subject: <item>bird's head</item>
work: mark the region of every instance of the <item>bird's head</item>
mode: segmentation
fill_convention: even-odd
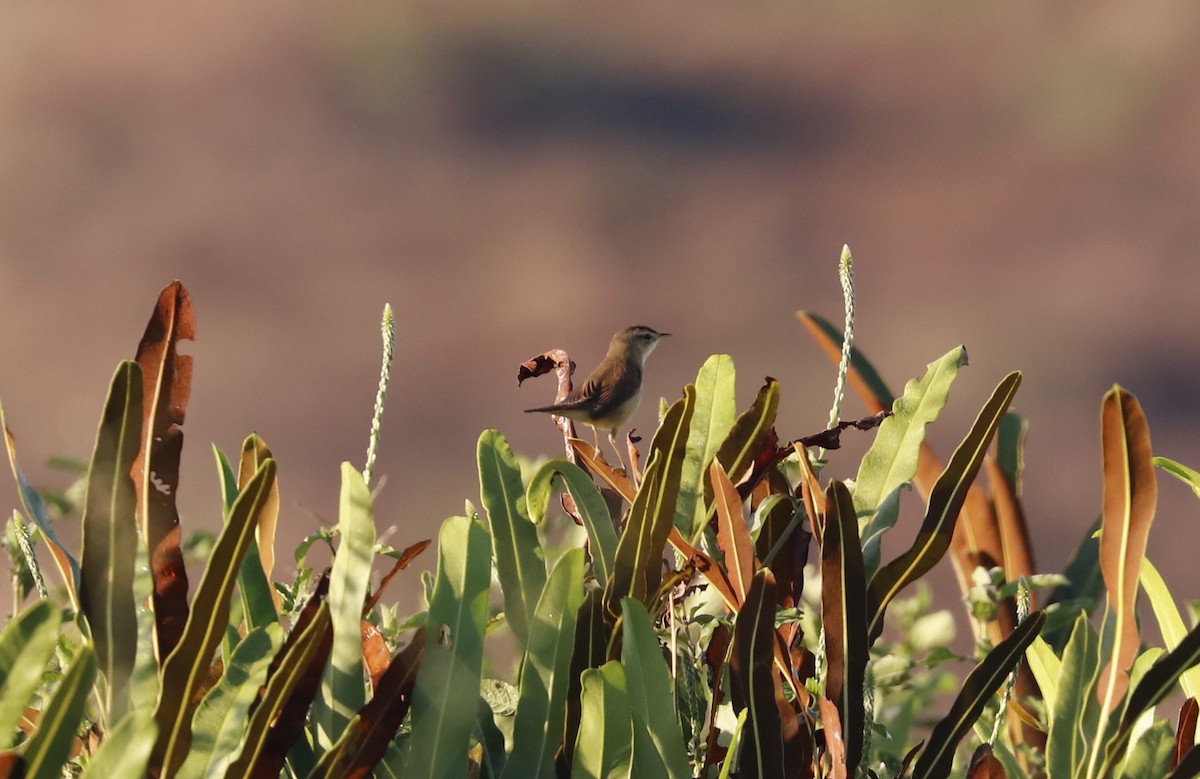
[[[648,355],[653,351],[660,339],[671,334],[660,332],[643,325],[635,325],[624,329],[615,334],[610,345],[610,355],[615,351],[623,353],[629,358],[636,359],[639,364],[643,364]]]

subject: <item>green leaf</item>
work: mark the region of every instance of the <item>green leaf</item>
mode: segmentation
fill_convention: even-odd
[[[24,715],[33,695],[40,685],[48,662],[53,655],[61,622],[60,612],[48,601],[39,600],[7,622],[0,633],[0,751],[13,747],[18,724]]]
[[[1063,654],[1053,707],[1048,707],[1049,730],[1046,749],[1047,761],[1047,772],[1049,779],[1070,779],[1080,774],[1092,753],[1087,734],[1093,732],[1101,719],[1099,705],[1095,695],[1095,682],[1100,670],[1099,637],[1087,618],[1086,613],[1081,612],[1076,620]]]
[[[1185,637],[1187,630],[1164,581],[1158,571],[1148,559],[1143,559],[1140,577],[1140,583],[1154,611],[1165,646],[1168,651],[1175,649]],[[1193,668],[1185,671],[1179,679],[1186,698],[1200,698],[1200,669]]]
[[[1169,722],[1160,719],[1151,725],[1134,744],[1129,756],[1119,775],[1121,779],[1159,779],[1169,771],[1174,748],[1174,736]]]
[[[213,655],[222,638],[229,619],[230,602],[241,562],[253,534],[259,512],[263,510],[275,478],[275,461],[266,460],[240,494],[230,514],[229,519],[214,547],[197,590],[183,634],[174,652],[167,658],[162,675],[163,685],[155,716],[160,734],[152,758],[152,765],[161,766],[163,777],[172,777],[185,758],[191,739],[192,700],[201,683],[207,677]]]
[[[45,539],[65,585],[73,608],[78,609],[78,592],[80,576],[80,565],[58,537],[51,523],[41,496],[28,482],[18,464],[14,437],[8,427],[3,406],[0,402],[0,425],[3,429],[10,464],[25,513],[37,526]]]
[[[702,499],[705,493],[704,477],[721,444],[729,434],[736,418],[735,391],[736,372],[731,356],[722,354],[710,356],[701,367],[695,383],[696,399],[688,433],[686,453],[681,472],[681,483],[674,522],[684,538],[694,538],[702,528],[705,518]]]
[[[1038,636],[1032,643],[1026,653],[1026,659],[1040,691],[1047,711],[1054,711],[1056,703],[1061,667],[1061,661],[1050,646],[1042,637]]]
[[[581,468],[563,459],[556,459],[546,463],[533,474],[526,488],[526,504],[532,521],[536,526],[543,522],[553,490],[555,481],[560,481],[571,496],[588,535],[588,549],[593,562],[593,573],[599,585],[604,588],[611,574],[618,542],[616,531],[603,498],[595,485]]]
[[[832,480],[826,490],[826,517],[821,549],[822,581],[822,618],[827,656],[826,695],[837,707],[845,741],[847,773],[854,775],[863,755],[866,715],[864,705],[864,682],[870,644],[867,637],[866,578],[853,500],[846,486],[840,481]]]
[[[760,390],[752,406],[737,417],[728,435],[718,448],[717,457],[731,481],[736,484],[749,471],[775,423],[779,402],[779,383],[770,377]],[[711,483],[705,493],[711,505]]]
[[[982,712],[988,701],[1020,661],[1026,648],[1038,634],[1045,622],[1045,611],[1036,611],[1016,627],[1010,635],[994,647],[968,675],[948,714],[936,724],[930,734],[927,745],[916,762],[913,774],[914,779],[939,779],[950,775],[955,749],[962,738],[972,727]]]
[[[647,775],[677,779],[690,779],[691,775],[679,723],[674,710],[674,697],[670,684],[670,674],[644,605],[630,598],[621,600],[623,628],[622,662],[627,678],[630,704],[633,714],[633,763],[635,771],[647,771]]]
[[[1165,457],[1156,456],[1151,459],[1154,465],[1163,469],[1190,487],[1196,496],[1200,499],[1200,472]]]
[[[909,550],[878,570],[872,578],[868,591],[869,635],[873,641],[882,632],[884,614],[888,605],[900,590],[932,569],[949,547],[956,522],[969,488],[976,476],[997,427],[1020,384],[1021,374],[1014,371],[1002,380],[980,412],[967,435],[955,451],[946,467],[935,483],[929,496],[926,514],[917,536]]]
[[[113,376],[95,443],[87,478],[87,492],[83,511],[80,598],[81,612],[94,645],[102,679],[101,716],[106,721],[120,720],[128,706],[127,687],[137,653],[137,621],[133,589],[134,571],[139,557],[135,485],[130,472],[140,447],[142,422],[142,374],[137,362],[123,361]]]
[[[438,542],[438,567],[426,623],[426,649],[413,694],[412,750],[408,770],[408,776],[447,779],[467,776],[466,748],[475,724],[477,695],[480,684],[484,633],[487,616],[487,599],[491,575],[490,539],[482,523],[462,517],[453,517],[443,523]]]
[[[581,702],[582,715],[578,739],[575,747],[571,776],[575,779],[614,779],[631,776],[633,740],[632,710],[624,669],[615,659],[596,669],[588,669],[583,672]]]
[[[251,630],[236,647],[221,677],[200,703],[193,717],[191,749],[176,776],[180,779],[218,779],[225,776],[226,767],[239,756],[246,734],[246,726],[250,710],[267,678],[268,667],[282,642],[282,630],[277,622],[264,627]]]
[[[60,779],[64,764],[69,756],[70,748],[84,716],[87,699],[95,682],[97,670],[94,649],[85,642],[80,647],[72,665],[63,676],[57,689],[43,712],[38,728],[25,745],[23,759],[26,767],[24,779]]]
[[[366,701],[362,654],[362,623],[363,607],[369,588],[376,536],[370,493],[362,475],[349,462],[342,462],[338,527],[340,543],[331,569],[329,599],[333,628],[333,645],[329,665],[322,680],[321,693],[312,713],[319,739],[326,749],[338,738],[354,715]]]
[[[892,404],[892,415],[882,422],[870,447],[862,458],[856,479],[854,494],[854,509],[860,520],[862,538],[871,540],[870,546],[864,546],[864,560],[868,571],[874,571],[879,563],[881,534],[875,526],[875,517],[885,499],[915,475],[926,426],[937,418],[944,407],[952,384],[967,359],[965,347],[959,346],[928,366],[922,378],[909,381],[902,396]]]
[[[505,618],[522,647],[528,643],[531,616],[546,580],[546,567],[544,555],[535,527],[526,510],[525,492],[518,463],[506,439],[497,430],[485,430],[478,441],[477,453],[482,504],[487,512],[499,580],[504,598]]]
[[[520,673],[520,696],[513,729],[513,750],[507,761],[503,775],[504,779],[531,779],[535,777],[555,778],[554,754],[562,742],[569,667],[574,643],[576,621],[583,598],[583,549],[573,549],[564,553],[554,567],[534,613],[534,623]]]
[[[99,748],[88,761],[79,779],[110,779],[118,776],[139,777],[144,775],[157,735],[157,727],[153,718],[153,711],[149,709],[134,710],[128,714],[106,735]]]

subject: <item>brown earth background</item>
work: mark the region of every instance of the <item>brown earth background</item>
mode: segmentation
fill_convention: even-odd
[[[234,453],[247,433],[261,433],[280,461],[283,549],[336,514],[340,460],[362,465],[378,369],[380,308],[390,301],[398,318],[397,358],[380,451],[377,520],[397,547],[433,535],[439,522],[478,498],[473,449],[481,429],[499,427],[523,455],[558,454],[561,442],[546,419],[520,413],[552,398],[551,379],[516,387],[516,364],[545,348],[566,347],[586,372],[617,328],[639,322],[676,333],[653,357],[637,428],[652,431],[656,397],[674,398],[712,352],[735,356],[741,407],[768,374],[782,381],[781,436],[795,437],[824,427],[835,373],[793,319],[800,307],[841,319],[836,263],[843,242],[852,246],[858,283],[858,342],[896,390],[959,342],[972,356],[930,438],[946,457],[994,385],[1013,368],[1026,372],[1015,406],[1029,421],[1025,499],[1040,569],[1058,571],[1100,508],[1099,403],[1114,381],[1138,395],[1150,420],[1156,452],[1200,468],[1197,255],[1200,237],[1200,5],[1186,1],[1024,3],[594,3],[183,2],[17,0],[0,5],[0,393],[32,481],[61,488],[68,479],[42,466],[48,455],[88,456],[108,381],[118,360],[132,356],[159,289],[176,277],[188,286],[198,311],[194,388],[187,418],[180,503],[187,530],[219,528],[219,495],[209,443]],[[1180,598],[1200,594],[1195,535],[1200,503],[1166,475],[1150,551]],[[863,436],[827,472],[852,477]],[[909,537],[920,518],[913,503],[896,533]],[[8,478],[0,480],[0,508],[18,505]]]

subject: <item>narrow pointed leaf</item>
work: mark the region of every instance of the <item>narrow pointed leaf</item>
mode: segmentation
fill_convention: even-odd
[[[573,549],[564,553],[554,567],[535,611],[532,631],[520,674],[520,695],[513,727],[513,749],[508,758],[503,775],[504,779],[555,778],[554,755],[562,742],[569,668],[574,644],[576,620],[583,601],[583,549]]]
[[[572,497],[588,536],[588,546],[595,578],[601,587],[605,586],[611,573],[617,549],[617,534],[603,498],[590,478],[577,466],[565,460],[560,459],[547,462],[532,475],[526,489],[526,502],[531,520],[536,525],[541,524],[544,519],[552,493],[555,481],[560,481]]]
[[[1165,647],[1168,651],[1175,649],[1186,635],[1187,630],[1164,580],[1149,559],[1143,559],[1140,577],[1140,583],[1154,612]],[[1200,669],[1193,668],[1184,672],[1180,678],[1180,684],[1185,696],[1189,698],[1200,698]]]
[[[883,616],[888,605],[900,590],[929,571],[949,548],[957,518],[971,484],[977,474],[992,438],[1020,383],[1021,374],[1015,371],[1002,380],[979,414],[967,435],[952,456],[949,463],[937,480],[929,496],[927,512],[913,545],[903,554],[878,570],[872,579],[868,591],[868,633],[873,641],[883,630]]]
[[[732,482],[737,483],[750,470],[756,456],[774,425],[779,405],[779,385],[776,380],[768,378],[750,408],[738,416],[725,440],[720,445],[716,456]],[[706,490],[706,495],[711,495],[711,482]]]
[[[859,397],[863,399],[871,413],[876,413],[890,407],[894,401],[894,396],[878,373],[857,347],[852,347],[848,382]],[[840,363],[844,332],[822,316],[805,311],[798,311],[797,318],[824,353],[836,366]]]
[[[1195,698],[1188,697],[1181,708],[1176,731],[1175,753],[1172,765],[1173,769],[1178,767],[1188,751],[1196,744],[1197,721],[1200,716],[1200,706]]]
[[[827,512],[821,549],[822,581],[822,623],[824,627],[827,659],[826,695],[836,706],[845,743],[846,770],[853,776],[861,760],[866,723],[864,703],[864,682],[869,651],[867,632],[865,571],[854,506],[850,493],[843,483],[833,479],[826,491]]]
[[[522,646],[527,645],[532,613],[546,581],[546,567],[544,555],[535,527],[526,510],[525,490],[517,461],[507,441],[497,430],[486,430],[478,441],[477,453],[482,503],[487,513],[496,563],[497,572],[503,594],[506,620]]]
[[[95,681],[97,671],[94,652],[89,644],[83,643],[69,669],[64,673],[58,686],[42,714],[36,731],[24,746],[25,779],[58,779],[62,776],[63,766],[69,756],[70,746],[75,737],[85,713],[86,702]]]
[[[745,600],[754,572],[754,546],[742,510],[742,499],[719,462],[714,460],[709,469],[717,515],[717,528],[716,541],[723,554],[725,571],[731,584],[739,606]]]
[[[1191,488],[1195,495],[1200,499],[1200,472],[1165,457],[1156,456],[1151,459],[1154,464],[1171,474]]]
[[[940,779],[949,775],[953,761],[955,748],[964,735],[971,729],[991,697],[1020,661],[1025,649],[1035,638],[1045,622],[1045,611],[1032,612],[1005,640],[995,646],[969,674],[947,715],[934,726],[924,750],[916,762],[913,774],[914,779]]]
[[[100,672],[104,680],[104,693],[101,701],[103,718],[115,722],[122,717],[128,704],[126,689],[137,653],[137,624],[133,585],[138,553],[136,494],[130,472],[141,442],[142,406],[141,370],[135,362],[125,361],[118,368],[113,378],[97,435],[87,479],[87,493],[83,512],[80,597],[81,611],[94,644]]]
[[[1100,660],[1099,637],[1088,621],[1085,613],[1080,613],[1065,647],[1056,687],[1055,703],[1048,709],[1049,729],[1047,744],[1047,773],[1053,779],[1074,777],[1088,763],[1093,747],[1088,738],[1101,720],[1099,705],[1094,693]]]
[[[466,750],[475,723],[477,695],[481,674],[484,630],[487,617],[487,598],[491,575],[490,539],[482,524],[463,517],[453,517],[443,523],[438,542],[438,567],[426,622],[426,650],[413,695],[412,749],[407,775],[443,779],[467,776]]]
[[[41,496],[28,482],[18,464],[15,438],[9,430],[2,401],[0,404],[0,425],[3,429],[8,457],[25,514],[36,524],[46,541],[67,591],[72,607],[78,609],[78,593],[80,573],[79,563],[58,537],[51,523]]]
[[[606,660],[607,647],[612,635],[612,626],[608,621],[608,613],[604,607],[602,590],[593,584],[585,587],[582,603],[579,608],[575,626],[574,642],[569,669],[564,730],[564,749],[562,754],[556,758],[562,766],[569,767],[574,761],[573,751],[579,736],[581,725],[581,680],[583,672],[602,666]]]
[[[268,459],[240,494],[230,514],[228,522],[215,544],[197,590],[191,613],[176,649],[167,659],[162,675],[163,684],[155,716],[159,729],[159,737],[152,759],[152,765],[161,767],[162,777],[172,778],[186,756],[191,737],[192,700],[208,673],[213,656],[228,624],[230,603],[241,561],[252,537],[258,514],[266,503],[275,475],[275,462]]]
[[[178,341],[195,339],[195,317],[190,297],[181,283],[176,280],[162,290],[137,350],[135,359],[141,368],[143,415],[141,451],[132,469],[139,505],[138,516],[149,553],[154,589],[152,603],[156,618],[155,644],[157,656],[162,663],[174,649],[181,636],[188,618],[188,581],[180,544],[180,531],[176,497],[179,486],[179,468],[183,437],[182,429],[191,388],[192,358],[178,353]]]

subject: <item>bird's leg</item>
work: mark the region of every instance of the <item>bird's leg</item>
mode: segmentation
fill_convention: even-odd
[[[609,431],[609,440],[618,459],[618,463],[623,470],[629,475],[629,471],[626,467],[621,453],[618,446],[616,436],[616,430]]]

